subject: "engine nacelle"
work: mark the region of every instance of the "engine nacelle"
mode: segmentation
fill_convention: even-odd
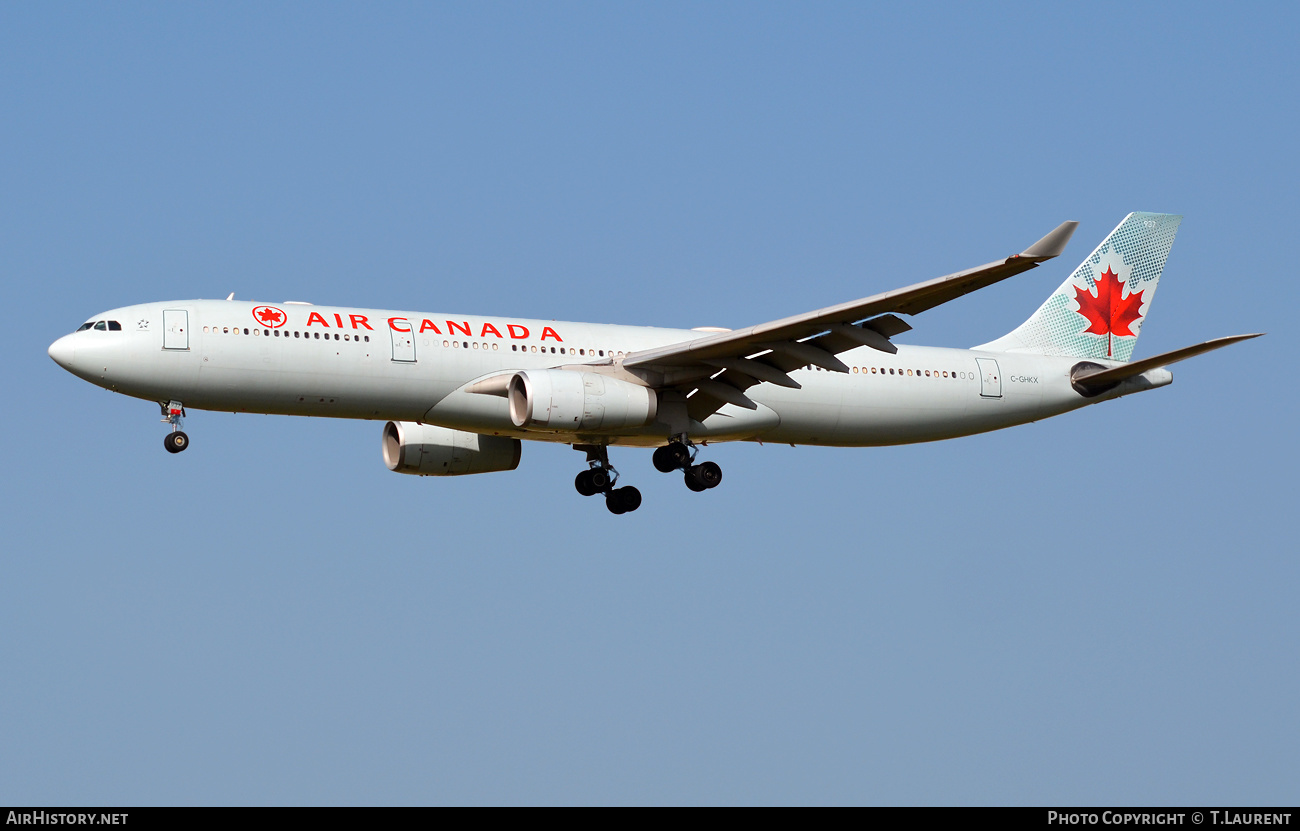
[[[514,470],[518,465],[521,455],[521,442],[517,439],[484,435],[437,426],[410,422],[388,422],[384,428],[382,444],[385,464],[394,472],[427,476],[443,476]]]
[[[513,423],[520,428],[569,432],[639,427],[654,420],[657,410],[657,396],[652,389],[596,373],[567,370],[528,370],[518,372],[511,378],[508,387],[509,412]]]

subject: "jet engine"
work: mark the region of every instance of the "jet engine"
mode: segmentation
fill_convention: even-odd
[[[517,439],[485,435],[414,422],[388,422],[383,430],[382,449],[385,463],[390,470],[404,474],[444,476],[515,470],[521,456],[521,442]]]
[[[657,396],[652,389],[596,373],[567,370],[528,370],[518,372],[509,380],[507,395],[511,420],[519,428],[556,431],[587,431],[638,427],[654,421],[657,410]]]

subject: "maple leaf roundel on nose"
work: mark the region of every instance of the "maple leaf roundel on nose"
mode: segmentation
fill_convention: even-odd
[[[261,327],[274,329],[284,326],[287,321],[287,316],[285,312],[278,308],[270,306],[257,306],[252,311],[253,316]]]
[[[1132,331],[1131,325],[1141,317],[1142,291],[1131,292],[1126,298],[1122,296],[1123,284],[1118,277],[1109,264],[1095,284],[1096,293],[1075,286],[1076,301],[1079,305],[1078,313],[1090,323],[1083,333],[1112,336],[1136,337],[1136,332]],[[1111,351],[1108,336],[1108,356]]]

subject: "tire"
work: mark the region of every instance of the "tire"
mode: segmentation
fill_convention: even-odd
[[[580,471],[575,478],[575,487],[579,494],[589,497],[595,495],[598,491],[591,482],[591,470]]]
[[[691,460],[691,452],[688,446],[680,442],[673,442],[667,445],[668,455],[673,459],[676,469],[684,469],[690,466]]]
[[[614,493],[622,503],[624,512],[632,512],[637,510],[642,504],[642,496],[639,490],[632,486],[627,486],[618,489]]]
[[[175,431],[164,436],[164,446],[167,451],[174,454],[182,452],[189,446],[188,437],[183,431]]]
[[[697,476],[698,466],[687,468],[684,474],[684,481],[687,488],[694,492],[700,492],[707,490],[707,486],[698,481]]]
[[[697,478],[708,490],[717,487],[720,483],[722,479],[722,472],[720,466],[711,461],[707,461],[696,467],[697,474]]]
[[[593,489],[593,493],[604,491],[610,486],[610,477],[608,471],[603,468],[593,468],[588,471],[589,481]]]
[[[663,473],[669,473],[680,468],[676,460],[671,445],[657,448],[654,452],[652,458],[653,465],[659,471]]]
[[[635,487],[627,486],[609,492],[606,497],[607,507],[611,512],[617,515],[635,511],[640,507],[642,499],[640,492]]]

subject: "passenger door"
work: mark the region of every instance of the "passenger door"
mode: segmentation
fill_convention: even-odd
[[[977,364],[979,368],[981,381],[981,397],[990,398],[1001,398],[1002,394],[999,368],[996,360],[988,358],[976,358]]]
[[[187,310],[163,310],[163,350],[189,350],[188,315]]]
[[[413,334],[410,330],[400,331],[390,328],[392,347],[392,360],[396,362],[416,362],[415,346]]]

